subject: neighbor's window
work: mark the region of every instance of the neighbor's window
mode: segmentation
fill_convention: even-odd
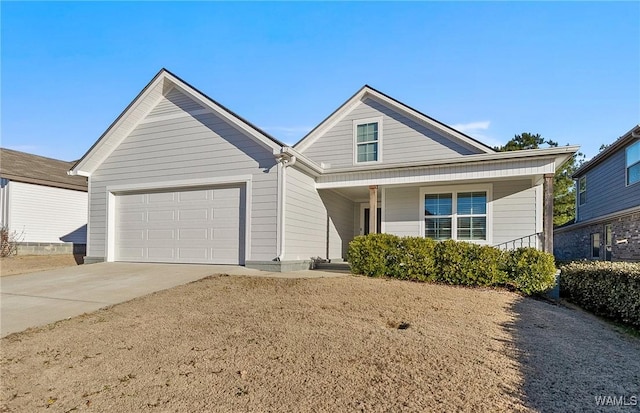
[[[371,162],[378,161],[379,157],[379,126],[377,122],[373,122],[371,123],[358,124],[356,128],[356,158],[358,163],[363,162]]]
[[[587,196],[586,189],[586,176],[584,176],[579,179],[578,184],[579,190],[578,188],[579,194],[579,204],[582,205],[586,203],[586,194]]]
[[[626,148],[626,160],[627,182],[627,186],[635,183],[640,182],[640,140],[632,145]]]
[[[591,236],[591,258],[594,259],[599,259],[600,257],[600,233],[593,233]]]
[[[472,192],[460,192],[429,194],[425,194],[424,203],[425,237],[440,240],[452,239],[461,240],[487,240],[487,191],[474,191]]]

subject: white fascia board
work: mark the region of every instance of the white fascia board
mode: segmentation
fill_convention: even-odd
[[[182,189],[186,188],[211,186],[228,184],[232,184],[248,182],[252,180],[252,175],[238,175],[236,176],[229,176],[205,178],[198,178],[182,180],[167,181],[147,183],[142,183],[115,185],[110,185],[106,187],[106,191],[113,193],[131,192],[152,190],[173,189]]]
[[[412,185],[422,183],[438,183],[503,179],[532,177],[555,172],[554,158],[539,158],[537,159],[522,159],[517,162],[496,161],[492,162],[480,162],[469,164],[435,165],[409,168],[390,169],[374,171],[369,170],[343,173],[326,174],[318,178],[316,185],[317,189],[341,188],[372,185]]]
[[[467,155],[454,158],[448,158],[423,162],[417,162],[397,163],[382,165],[328,169],[324,169],[324,175],[338,173],[361,172],[365,171],[370,172],[380,170],[387,170],[391,169],[395,170],[409,168],[449,165],[460,165],[470,163],[502,161],[518,160],[524,158],[536,158],[540,157],[553,158],[556,165],[561,166],[556,162],[561,161],[563,162],[579,150],[579,146],[563,146],[565,147],[501,152],[486,154]]]

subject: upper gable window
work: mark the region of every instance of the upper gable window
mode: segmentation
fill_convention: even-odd
[[[640,182],[640,140],[626,148],[626,170],[627,180],[626,184],[629,185]]]
[[[375,119],[367,119],[354,121],[354,163],[362,163],[379,162],[381,158],[382,118],[377,118]]]

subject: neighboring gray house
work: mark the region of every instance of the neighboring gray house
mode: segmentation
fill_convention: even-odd
[[[575,223],[555,229],[556,242],[554,251],[557,258],[564,260],[577,260],[581,259],[623,261],[640,261],[640,124],[636,126],[578,169],[573,176],[576,181],[576,216]]]
[[[67,162],[8,149],[0,148],[0,225],[7,227],[10,232],[15,234],[19,254],[41,254],[74,253],[83,254],[85,250],[88,200],[86,178],[78,176],[70,176],[66,173],[75,162]]]
[[[366,85],[293,147],[286,146],[164,69],[160,71],[72,169],[71,174],[89,177],[89,214],[87,262],[112,261],[173,262],[234,264],[277,270],[308,268],[312,258],[345,259],[349,241],[356,235],[376,231],[396,234],[458,239],[491,245],[513,246],[521,244],[539,246],[542,233],[552,234],[552,188],[555,169],[574,154],[577,146],[501,153],[383,94]],[[546,250],[552,250],[552,236],[545,237]]]

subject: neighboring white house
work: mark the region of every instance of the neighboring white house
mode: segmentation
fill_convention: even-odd
[[[235,264],[277,270],[308,268],[311,258],[344,259],[349,241],[356,235],[379,231],[394,234],[456,239],[509,248],[524,244],[552,250],[553,172],[579,149],[575,146],[499,153],[474,139],[407,106],[366,85],[292,148],[288,147],[164,69],[160,71],[72,169],[71,173],[89,178],[89,224],[87,262],[112,261],[173,262]]]
[[[88,206],[87,185],[86,178],[67,175],[68,170],[75,162],[67,162],[2,148],[0,152],[0,224],[8,229],[18,242],[18,254],[29,254],[83,253],[85,249]]]

